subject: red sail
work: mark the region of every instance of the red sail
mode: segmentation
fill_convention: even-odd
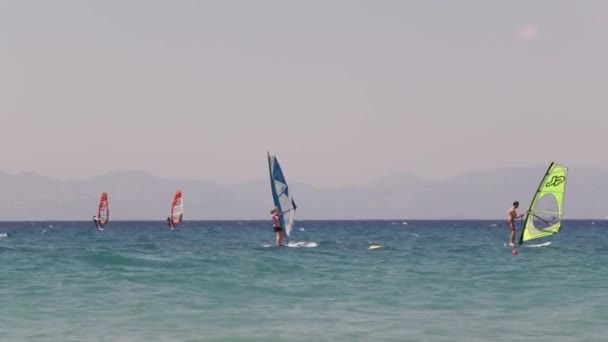
[[[100,227],[103,227],[108,223],[109,219],[109,211],[108,196],[106,192],[102,192],[98,208],[98,215]]]
[[[175,192],[172,203],[171,210],[171,219],[174,226],[178,225],[182,222],[183,212],[183,207],[182,194],[179,190]]]

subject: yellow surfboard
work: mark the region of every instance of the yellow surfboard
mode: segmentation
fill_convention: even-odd
[[[382,248],[382,246],[380,245],[370,245],[368,249],[371,250]]]

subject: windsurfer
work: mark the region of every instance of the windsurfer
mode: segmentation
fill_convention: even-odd
[[[522,214],[518,215],[516,211],[519,205],[519,201],[515,201],[514,203],[513,201],[513,205],[509,210],[507,220],[507,226],[509,227],[510,231],[509,246],[515,246],[514,241],[516,232],[515,229],[515,219],[520,218],[521,218],[525,215]]]
[[[98,230],[102,230],[102,228],[100,226],[100,218],[94,215],[93,217],[93,221],[95,225]]]
[[[276,246],[281,246],[282,239],[283,237],[281,224],[279,216],[279,211],[276,207],[270,211],[272,219],[273,224],[273,228],[276,235]]]
[[[170,229],[174,229],[174,227],[172,219],[169,217],[167,217],[166,222],[168,226]]]

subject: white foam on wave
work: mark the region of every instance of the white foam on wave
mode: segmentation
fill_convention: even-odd
[[[318,243],[310,241],[301,241],[297,242],[290,242],[285,245],[282,245],[282,247],[299,248],[311,248],[318,247]],[[261,248],[273,248],[277,246],[269,244],[265,244],[261,246],[263,247]]]
[[[8,238],[8,233],[0,233],[0,238]]]
[[[305,231],[305,229],[303,228],[299,228],[300,231]]]
[[[299,242],[290,242],[286,245],[287,247],[296,248],[313,248],[318,247],[318,243],[310,241],[301,241]]]
[[[400,224],[404,225],[408,225],[408,223],[407,222],[403,222]]]

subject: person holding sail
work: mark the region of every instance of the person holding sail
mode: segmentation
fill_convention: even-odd
[[[521,218],[525,215],[523,214],[518,215],[516,211],[519,205],[519,201],[515,201],[514,203],[513,201],[513,205],[509,210],[507,220],[507,226],[509,227],[510,231],[510,236],[508,245],[512,247],[515,246],[514,241],[516,232],[515,227],[515,219],[520,218]]]
[[[166,222],[168,226],[172,231],[174,228],[173,219],[172,221],[171,217],[167,217]]]
[[[93,221],[95,225],[98,230],[103,230],[103,228],[101,228],[100,219],[100,218],[94,215],[93,217]]]
[[[283,232],[279,215],[279,211],[277,207],[275,207],[270,211],[273,224],[273,228],[276,236],[275,242],[276,240],[276,246],[281,246],[282,241],[283,237]]]

